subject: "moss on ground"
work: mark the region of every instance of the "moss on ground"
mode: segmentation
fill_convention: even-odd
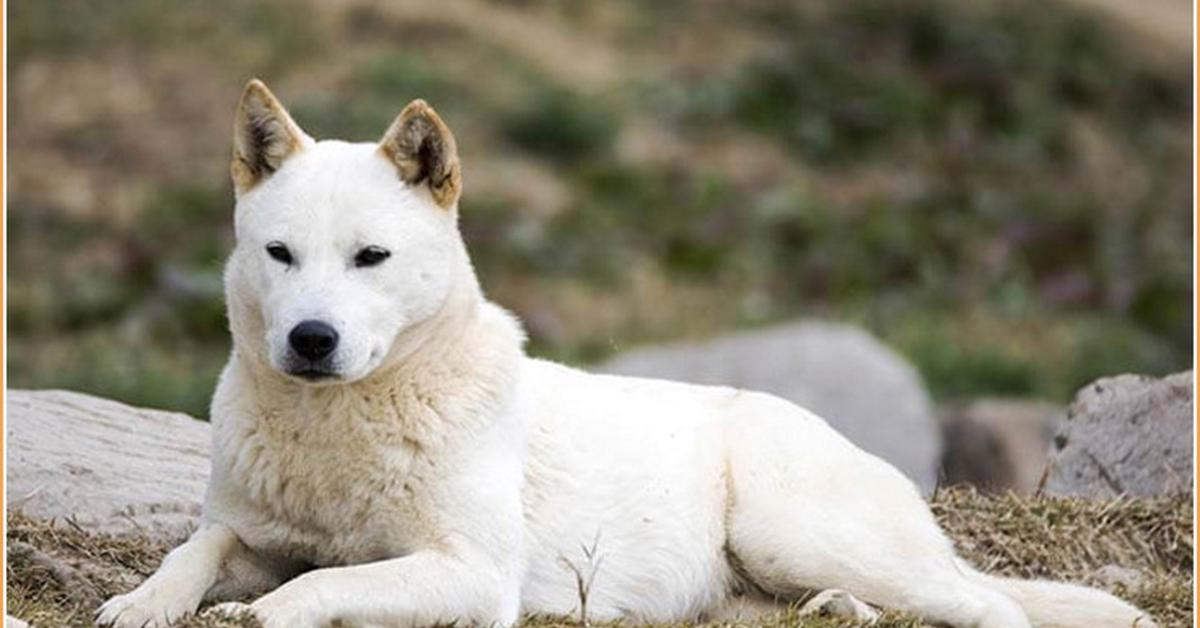
[[[1193,516],[1191,496],[1146,500],[1089,501],[1059,498],[985,495],[969,489],[940,490],[932,499],[934,513],[956,543],[960,552],[981,568],[1000,575],[1068,580],[1103,587],[1149,611],[1164,627],[1179,627],[1192,625],[1193,555]],[[169,547],[137,537],[90,534],[71,521],[44,522],[10,513],[7,518],[8,553],[7,574],[9,613],[39,626],[89,626],[94,608],[107,597],[125,591],[152,572]],[[854,624],[837,618],[801,618],[793,610],[755,624],[807,628],[841,628]],[[1099,570],[1112,564],[1141,574],[1139,581],[1111,582]],[[923,625],[912,617],[888,612],[877,625],[886,628],[909,628]],[[190,628],[255,625],[252,621],[222,621],[194,618],[180,624]],[[579,625],[570,619],[527,619],[526,626],[541,628]]]

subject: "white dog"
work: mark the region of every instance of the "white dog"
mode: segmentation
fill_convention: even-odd
[[[225,278],[234,349],[214,395],[212,472],[200,528],[136,591],[113,598],[98,611],[99,624],[126,627],[162,626],[195,611],[203,600],[222,600],[270,590],[247,608],[268,627],[468,625],[511,625],[523,614],[578,615],[584,603],[589,620],[688,621],[782,608],[814,591],[833,589],[876,606],[911,611],[931,622],[966,627],[1072,626],[1093,628],[1154,625],[1141,611],[1105,593],[1067,584],[1000,579],[979,573],[957,557],[913,485],[889,464],[856,448],[815,415],[773,396],[744,390],[591,374],[525,356],[519,323],[482,295],[456,224],[461,178],[455,140],[441,119],[422,100],[408,104],[378,144],[313,140],[301,130],[262,83],[252,80],[238,105],[232,167],[237,242]]]

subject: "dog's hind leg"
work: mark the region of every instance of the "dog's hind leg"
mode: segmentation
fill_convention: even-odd
[[[1015,600],[962,569],[948,539],[942,533],[915,487],[890,465],[854,447],[817,418],[777,399],[760,396],[743,404],[727,432],[727,484],[726,541],[743,574],[764,591],[783,598],[795,598],[809,590],[840,589],[871,605],[914,613],[926,621],[958,627],[1017,628],[1031,626],[1027,616]]]
[[[751,578],[763,589],[786,599],[812,589],[841,589],[862,600],[879,607],[910,612],[930,622],[964,628],[1022,628],[1032,625],[1017,602],[992,588],[973,582],[956,569],[949,547],[941,547],[919,534],[905,541],[906,530],[886,529],[883,516],[872,524],[823,516],[821,520],[807,519],[790,510],[751,507],[734,514],[729,530],[730,546]],[[894,545],[880,544],[885,539]]]

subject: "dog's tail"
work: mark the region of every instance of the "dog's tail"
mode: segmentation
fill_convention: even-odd
[[[1073,584],[1040,580],[1022,580],[992,576],[978,572],[964,565],[974,579],[993,589],[998,590],[1017,602],[1025,612],[1032,625],[1038,628],[1158,628],[1149,614],[1101,590]]]

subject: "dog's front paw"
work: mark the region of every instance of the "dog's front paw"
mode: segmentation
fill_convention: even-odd
[[[328,623],[320,616],[311,599],[298,599],[282,589],[263,597],[251,604],[250,608],[253,614],[265,628],[322,628]]]
[[[242,622],[247,619],[259,619],[251,605],[239,602],[227,602],[212,606],[202,612],[200,616],[205,619],[221,622]]]
[[[113,597],[103,604],[96,612],[96,623],[100,626],[114,628],[163,628],[195,611],[199,601],[187,598],[156,587],[143,586],[129,593]]]
[[[308,607],[307,603],[297,600],[290,600],[285,596],[270,594],[251,604],[233,602],[216,605],[205,610],[201,615],[205,619],[236,621],[253,618],[264,628],[319,628],[325,625]]]

